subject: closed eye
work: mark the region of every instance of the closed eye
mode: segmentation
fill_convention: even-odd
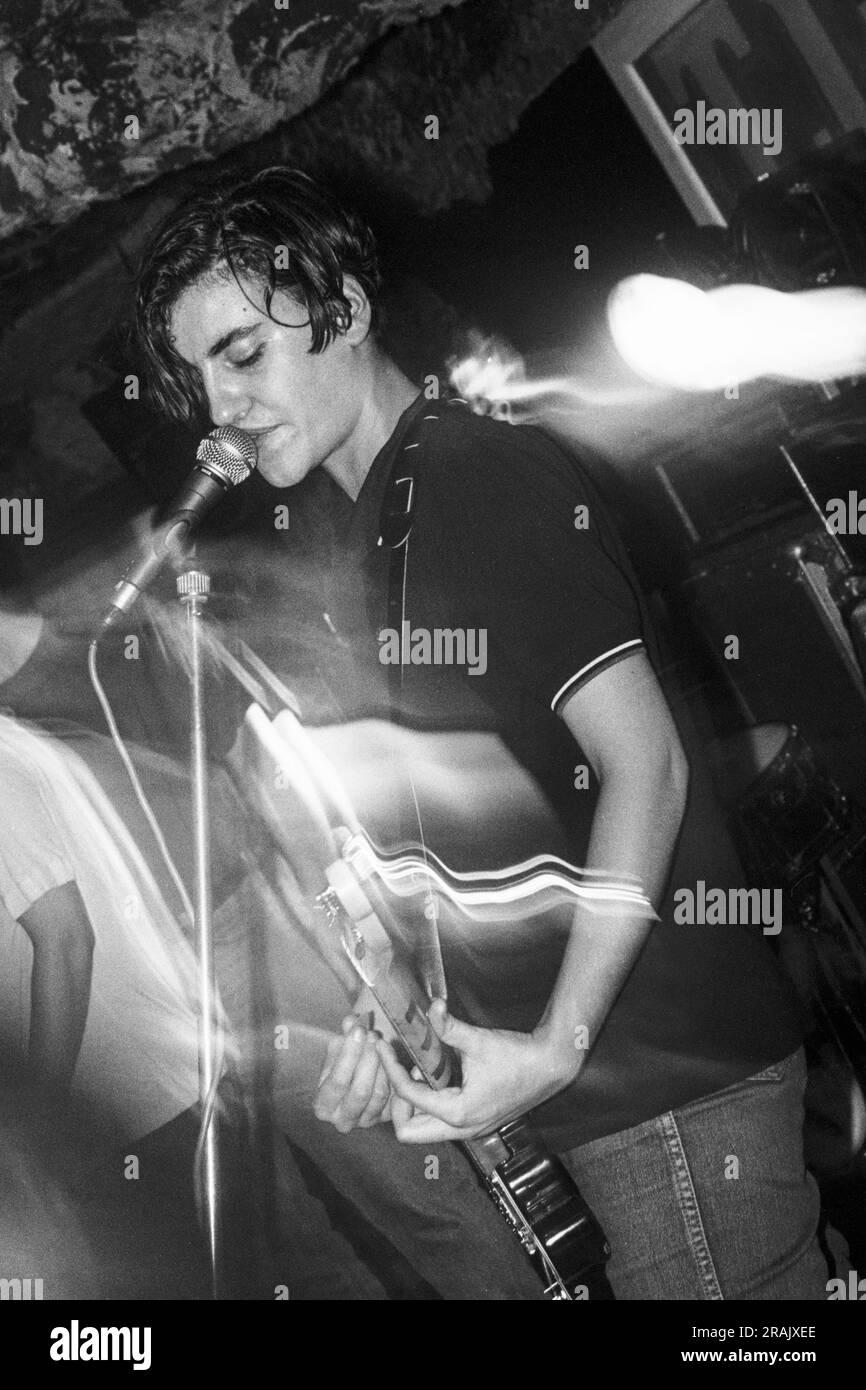
[[[241,369],[248,368],[255,364],[260,358],[264,349],[264,345],[262,344],[254,350],[251,354],[244,358],[237,360],[232,363],[233,366]]]

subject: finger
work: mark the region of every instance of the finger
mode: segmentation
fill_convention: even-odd
[[[329,1073],[319,1087],[313,1112],[321,1119],[330,1119],[335,1112],[352,1081],[356,1067],[366,1044],[367,1035],[360,1026],[354,1026],[343,1041]]]
[[[376,1055],[377,1068],[373,1094],[358,1121],[358,1127],[369,1127],[389,1118],[391,1092],[390,1083]]]
[[[332,1069],[335,1061],[341,1050],[341,1039],[333,1035],[329,1041],[326,1056],[316,1086],[320,1086]],[[342,1019],[340,1025],[342,1037],[346,1038],[359,1021],[355,1014],[349,1014]]]
[[[444,1000],[438,999],[433,1001],[428,1012],[428,1018],[435,1032],[440,1039],[465,1054],[470,1055],[477,1050],[477,1045],[485,1031],[457,1020],[449,1013]]]
[[[398,1126],[405,1125],[415,1112],[411,1104],[392,1091],[390,1103],[390,1117],[396,1134]]]
[[[394,1102],[392,1106],[392,1119],[395,1135],[399,1142],[410,1144],[449,1142],[458,1141],[472,1137],[474,1132],[471,1128],[455,1126],[435,1117],[418,1113],[408,1118],[394,1117]]]
[[[458,1126],[463,1118],[463,1103],[460,1089],[450,1087],[436,1092],[425,1084],[413,1081],[397,1061],[388,1043],[380,1041],[377,1045],[378,1053],[393,1090],[417,1109]]]
[[[362,1117],[358,1123],[358,1127],[369,1128],[378,1124],[387,1123],[391,1118],[390,1114],[391,1100],[392,1098],[390,1090],[381,1108],[375,1113],[371,1111],[369,1117]]]
[[[375,1040],[368,1035],[364,1049],[359,1059],[350,1085],[347,1089],[335,1113],[333,1122],[343,1133],[353,1128],[368,1106],[375,1091],[377,1074],[382,1069],[376,1050]]]
[[[340,1037],[332,1036],[329,1040],[327,1045],[325,1058],[317,1081],[317,1088],[321,1087],[322,1083],[330,1073],[343,1046],[343,1039]]]

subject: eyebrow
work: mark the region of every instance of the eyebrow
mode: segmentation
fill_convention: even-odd
[[[239,339],[250,335],[259,326],[256,322],[247,326],[239,326],[222,335],[208,350],[207,357],[214,358]]]

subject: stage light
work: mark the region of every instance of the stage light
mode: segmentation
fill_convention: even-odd
[[[732,339],[730,327],[709,294],[683,281],[641,273],[621,281],[609,296],[607,309],[608,323],[617,351],[630,368],[646,380],[688,391],[712,390],[742,380],[743,347]]]
[[[639,274],[621,281],[609,295],[607,310],[609,328],[618,353],[635,372],[648,381],[686,391],[712,391],[763,377],[819,382],[854,376],[866,371],[866,289],[844,287],[786,293],[755,285],[731,285],[703,291],[683,281]]]

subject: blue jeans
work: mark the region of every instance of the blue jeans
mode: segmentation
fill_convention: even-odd
[[[617,1300],[824,1300],[830,1271],[817,1239],[820,1202],[816,1183],[804,1166],[802,1135],[806,1060],[801,1050],[746,1080],[640,1125],[583,1145],[561,1155],[606,1233],[611,1249],[607,1274]],[[848,1269],[845,1255],[840,1251],[840,1275]]]

